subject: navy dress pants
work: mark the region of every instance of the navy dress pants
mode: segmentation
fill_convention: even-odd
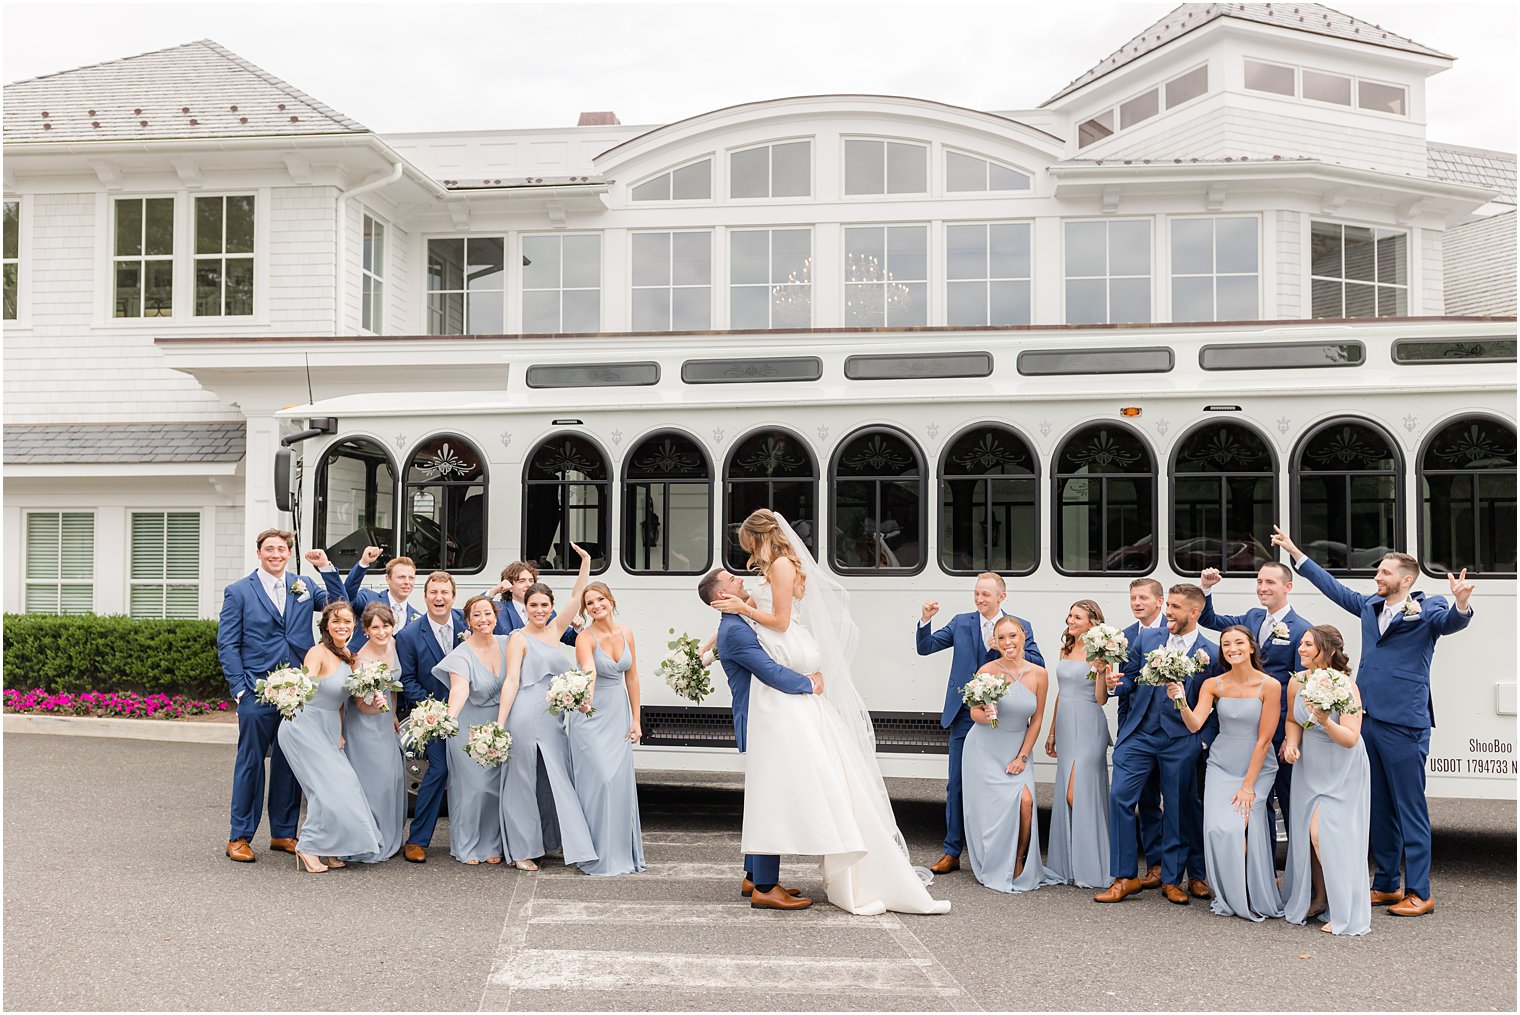
[[[447,745],[441,740],[435,740],[428,743],[424,754],[429,765],[418,788],[407,844],[425,848],[430,844],[446,793],[448,780]]]
[[[300,787],[277,742],[276,735],[282,719],[278,710],[260,701],[249,691],[238,701],[237,714],[239,735],[235,760],[229,841],[241,838],[251,842],[257,830],[264,807],[265,781],[265,756],[269,757],[268,780],[268,806],[271,836],[277,838],[294,838],[297,833],[301,796]]]
[[[1408,894],[1430,899],[1431,832],[1425,789],[1430,730],[1380,722],[1370,716],[1363,716],[1362,737],[1367,749],[1371,778],[1370,847],[1376,871],[1372,884],[1373,890],[1390,892],[1399,890],[1401,867],[1403,872],[1403,887]]]

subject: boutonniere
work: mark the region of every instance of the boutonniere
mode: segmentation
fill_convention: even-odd
[[[295,595],[299,599],[304,599],[308,594],[308,589],[304,582],[300,579],[296,579],[289,587],[289,591]]]
[[[1200,649],[1195,652],[1193,657],[1195,664],[1201,669],[1209,665],[1211,659],[1205,650]]]
[[[1414,618],[1419,616],[1422,611],[1422,607],[1420,603],[1411,597],[1405,599],[1399,608],[1399,615],[1405,618]]]
[[[456,635],[456,642],[461,643],[465,641],[469,636],[469,631],[459,631]]]
[[[1289,629],[1285,622],[1279,620],[1274,622],[1271,629],[1271,638],[1278,640],[1288,640],[1290,636]]]

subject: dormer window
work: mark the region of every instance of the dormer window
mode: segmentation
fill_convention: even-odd
[[[1352,79],[1346,76],[1305,69],[1302,76],[1303,97],[1310,100],[1345,106],[1351,106]]]
[[[1120,105],[1119,109],[1121,129],[1126,129],[1157,115],[1159,111],[1159,89],[1152,89]]]
[[[1165,108],[1169,111],[1183,104],[1206,94],[1208,90],[1208,65],[1205,63],[1121,102],[1080,123],[1077,129],[1079,149],[1085,148],[1111,135],[1117,131],[1131,128],[1157,116],[1161,111],[1162,94],[1165,94]]]
[[[1352,76],[1304,67],[1300,68],[1245,58],[1243,85],[1248,90],[1403,117],[1408,113],[1408,90],[1405,86],[1357,78]]]
[[[1084,148],[1113,134],[1115,130],[1115,112],[1110,108],[1080,124],[1078,128],[1078,148]]]
[[[631,201],[638,202],[696,200],[710,200],[712,193],[712,158],[708,157],[701,160],[661,174],[631,188]]]

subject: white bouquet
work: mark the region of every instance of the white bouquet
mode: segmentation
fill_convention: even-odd
[[[1356,702],[1351,679],[1348,674],[1338,670],[1320,668],[1312,671],[1296,674],[1300,684],[1300,694],[1307,703],[1320,709],[1327,714],[1338,712],[1343,715],[1357,714],[1362,710]],[[1301,724],[1307,730],[1317,724],[1310,719]]]
[[[1203,649],[1199,649],[1191,656],[1167,646],[1152,650],[1147,654],[1145,663],[1137,678],[1138,683],[1161,687],[1171,683],[1183,683],[1209,663],[1209,657]],[[1173,700],[1175,707],[1180,710],[1181,698]]]
[[[393,677],[389,665],[379,661],[369,661],[354,669],[347,679],[346,685],[348,690],[353,697],[370,705],[377,706],[383,711],[389,711],[389,693],[403,689],[401,683]]]
[[[1129,646],[1126,636],[1118,629],[1106,624],[1097,624],[1080,636],[1080,642],[1086,654],[1088,663],[1105,662],[1113,666],[1121,665],[1128,657]],[[1097,672],[1090,669],[1086,679],[1096,680]]]
[[[963,688],[962,697],[968,708],[980,705],[988,708],[990,715],[990,725],[995,729],[998,725],[996,704],[1008,691],[1010,687],[1009,682],[1004,678],[991,673],[974,675]]]
[[[254,686],[254,693],[258,699],[278,710],[284,720],[292,719],[316,693],[316,687],[304,667],[286,667],[270,672],[267,677],[257,680]]]
[[[667,643],[670,651],[661,661],[659,671],[668,686],[682,697],[695,703],[701,703],[712,690],[709,674],[709,663],[703,658],[698,640],[684,633]],[[672,627],[669,633],[676,634]]]
[[[509,759],[512,740],[510,733],[497,723],[493,721],[469,727],[465,753],[483,767],[490,768],[497,767]]]
[[[590,700],[595,677],[593,672],[575,668],[554,676],[545,695],[549,713],[560,716],[567,712],[576,711]],[[585,713],[588,717],[595,714],[595,709],[591,708]]]
[[[415,707],[400,728],[400,738],[403,745],[416,754],[422,753],[430,742],[458,735],[459,728],[457,719],[449,715],[446,702],[435,699],[428,699]]]

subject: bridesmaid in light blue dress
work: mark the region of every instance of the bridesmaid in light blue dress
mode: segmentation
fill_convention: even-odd
[[[387,709],[352,697],[345,711],[345,751],[359,779],[381,835],[381,849],[376,853],[350,856],[346,859],[369,863],[387,860],[399,851],[403,843],[407,804],[405,766],[399,741],[394,693],[388,695]],[[369,641],[356,653],[355,666],[375,662],[387,664],[393,676],[400,677],[393,636],[394,616],[389,606],[381,602],[372,602],[364,610],[360,621]]]
[[[323,609],[319,623],[321,641],[305,654],[304,665],[316,684],[316,695],[291,719],[280,723],[276,739],[306,797],[306,814],[296,842],[297,868],[314,874],[345,865],[338,857],[379,852],[382,840],[359,780],[343,748],[343,710],[348,698],[346,683],[353,657],[346,647],[355,627],[353,609],[345,602],[333,602]],[[319,861],[322,855],[332,858],[326,866]]]
[[[496,721],[506,668],[505,638],[493,634],[497,619],[496,606],[486,595],[476,595],[465,603],[464,617],[471,634],[432,669],[435,677],[450,684],[448,712],[458,720],[459,732],[448,740],[448,810],[451,856],[467,864],[501,864],[504,852],[499,819],[501,770],[482,766],[464,752],[470,727]]]
[[[594,715],[570,714],[568,734],[575,790],[588,824],[597,860],[579,864],[587,875],[606,876],[637,872],[645,869],[632,748],[641,735],[638,719],[639,682],[633,633],[625,626],[612,622],[616,602],[606,583],[592,582],[584,593],[585,612],[592,622],[578,637],[576,649],[578,667],[597,672],[593,695]]]
[[[1100,889],[1109,885],[1109,771],[1107,753],[1112,741],[1106,715],[1097,700],[1099,681],[1087,679],[1091,669],[1079,640],[1091,627],[1104,622],[1100,606],[1091,600],[1080,600],[1069,609],[1060,660],[1056,664],[1058,691],[1052,730],[1046,742],[1046,753],[1057,760],[1048,854],[1044,865],[1048,874],[1062,883]]]
[[[1367,859],[1370,824],[1370,768],[1366,749],[1360,735],[1362,714],[1324,713],[1304,700],[1297,679],[1287,685],[1293,721],[1287,724],[1282,759],[1294,765],[1290,825],[1290,850],[1283,881],[1286,920],[1300,925],[1319,917],[1323,931],[1339,935],[1362,935],[1371,932],[1371,912]],[[1300,657],[1306,671],[1325,667],[1350,674],[1351,665],[1338,629],[1327,625],[1312,628],[1301,638]],[[1358,706],[1362,699],[1352,684]]]
[[[962,762],[962,783],[966,852],[978,883],[1004,894],[1026,892],[1053,882],[1042,865],[1034,797],[1035,787],[1031,755],[1042,721],[1048,677],[1045,670],[1024,660],[1024,628],[1013,617],[1003,617],[994,627],[994,644],[1002,655],[977,671],[1002,676],[1011,686],[996,706],[997,728],[990,726],[991,712],[981,705],[970,710],[975,724],[966,738]]]
[[[1167,684],[1168,693],[1180,703],[1180,712],[1188,728],[1197,733],[1214,710],[1218,713],[1218,731],[1209,749],[1204,792],[1203,825],[1205,861],[1209,884],[1214,893],[1210,908],[1216,915],[1237,916],[1258,922],[1268,917],[1283,917],[1284,911],[1276,879],[1272,827],[1266,816],[1267,797],[1275,779],[1278,763],[1271,744],[1281,704],[1280,683],[1261,672],[1255,639],[1245,627],[1231,626],[1220,634],[1220,655],[1231,670],[1202,684],[1195,709],[1188,706],[1180,684]]]

